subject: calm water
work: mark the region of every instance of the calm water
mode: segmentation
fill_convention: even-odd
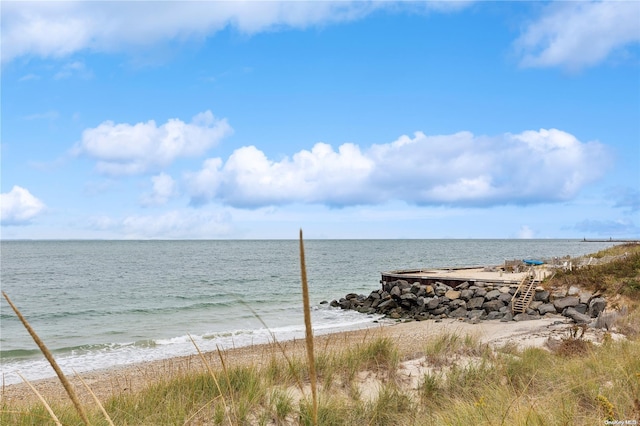
[[[279,340],[303,336],[298,241],[1,241],[1,285],[55,355],[64,371],[83,371],[195,353],[189,333],[203,351],[266,342],[273,331]],[[377,317],[334,309],[318,303],[342,297],[349,292],[367,293],[378,288],[381,271],[404,268],[501,264],[506,259],[539,258],[592,253],[611,245],[606,243],[583,243],[578,240],[313,240],[305,242],[314,327],[319,332],[371,326]],[[0,351],[2,376],[5,384],[20,382],[16,370],[31,380],[53,376],[53,372],[3,298],[0,313]],[[267,331],[255,313],[268,325]]]

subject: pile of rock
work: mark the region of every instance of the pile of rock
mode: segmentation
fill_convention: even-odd
[[[544,315],[561,314],[579,323],[589,323],[603,311],[606,305],[604,298],[581,291],[574,287],[564,291],[551,292],[540,287],[536,288],[534,298],[526,312],[512,315],[511,302],[517,290],[515,286],[478,282],[472,284],[465,282],[454,288],[439,282],[432,285],[425,285],[418,282],[411,284],[403,279],[385,283],[380,290],[373,291],[367,296],[351,293],[340,299],[331,301],[331,306],[354,310],[369,314],[383,314],[392,319],[411,319],[420,320],[450,318],[460,318],[475,322],[485,320],[519,321],[539,318]]]

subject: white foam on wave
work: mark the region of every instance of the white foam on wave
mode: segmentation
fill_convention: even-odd
[[[303,338],[305,333],[304,324],[291,324],[273,328],[243,329],[209,332],[198,335],[187,334],[165,339],[157,339],[151,342],[145,341],[138,344],[132,342],[111,344],[100,348],[83,351],[75,350],[67,354],[57,355],[56,360],[65,374],[72,375],[74,370],[79,373],[170,358],[197,354],[191,338],[202,352],[255,345],[271,342],[275,339],[281,341]],[[376,325],[375,321],[380,319],[381,315],[367,315],[356,312],[322,306],[313,308],[312,317],[313,326],[315,334],[325,334],[335,331],[342,331],[372,327]],[[55,372],[44,358],[37,359],[24,359],[12,361],[3,360],[0,370],[5,385],[18,383],[22,381],[17,373],[21,374],[30,381],[38,380],[55,376]]]

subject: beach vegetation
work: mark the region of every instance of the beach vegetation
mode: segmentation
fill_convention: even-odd
[[[432,348],[425,347],[421,374],[416,381],[408,380],[401,351],[393,341],[372,336],[372,343],[325,354],[325,368],[333,371],[333,386],[327,386],[319,373],[317,425],[392,424],[420,425],[437,424],[554,424],[565,421],[574,424],[601,424],[613,414],[618,419],[637,419],[640,414],[637,397],[640,393],[640,342],[636,339],[609,340],[605,343],[594,343],[588,351],[578,351],[569,356],[564,353],[537,348],[518,349],[510,345],[504,353],[499,347],[489,351],[478,341],[472,354],[446,366],[436,359],[437,368],[425,356]],[[285,383],[273,374],[274,365],[267,363],[263,366],[255,364],[228,368],[228,372],[216,370],[220,391],[209,373],[189,374],[169,380],[156,379],[155,383],[138,392],[116,395],[104,401],[104,407],[115,425],[181,425],[186,424],[243,425],[247,424],[284,425],[313,425],[313,406],[307,387],[301,392],[293,382]],[[25,425],[54,423],[41,402],[24,407],[1,403],[0,424]],[[50,405],[63,425],[78,425],[82,421],[72,404],[55,403]],[[98,406],[88,405],[84,407],[91,425],[108,425]],[[280,371],[288,371],[287,361],[275,360]],[[447,341],[465,341],[464,337],[447,336]],[[389,375],[389,368],[395,368],[395,374]],[[351,368],[358,371],[352,378]],[[292,357],[297,365],[300,358]]]
[[[597,253],[591,256],[599,259],[609,256],[615,257],[610,261],[565,271],[560,270],[545,284],[550,287],[571,286],[576,286],[608,296],[622,295],[636,302],[640,301],[640,244],[634,244],[630,243],[612,247]]]

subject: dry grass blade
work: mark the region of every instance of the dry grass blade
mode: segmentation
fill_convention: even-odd
[[[59,379],[73,403],[80,417],[85,424],[89,425],[90,423],[86,414],[72,386],[58,365],[53,356],[44,343],[35,332],[26,319],[12,302],[6,293],[2,291],[2,294],[27,330],[45,357],[56,373]]]
[[[291,371],[295,370],[294,369],[293,362],[291,358],[287,354],[286,350],[280,341],[278,341],[274,333],[254,309],[243,300],[241,299],[235,299],[240,303],[244,305],[260,322],[263,326],[270,334],[274,344],[276,344],[286,361]],[[304,388],[297,374],[294,378],[298,387],[303,394],[304,392]]]
[[[31,383],[24,377],[19,373],[17,373],[20,377],[31,389],[40,400],[43,404],[48,412],[55,423],[56,425],[61,426],[62,426],[62,424],[57,417],[49,405],[43,397]]]
[[[80,375],[73,369],[74,373],[85,387],[96,403],[105,417],[107,421],[111,426],[115,426],[106,410],[90,387],[88,385]]]
[[[224,404],[224,399],[222,395],[219,395],[205,404],[197,410],[188,418],[187,418],[183,424],[185,426],[189,424],[198,414],[218,399],[222,399],[226,411],[226,404]],[[232,425],[230,418],[228,416],[228,419],[230,423],[228,424]]]
[[[221,398],[229,423],[233,424],[230,417],[229,411],[220,386],[216,376],[197,344],[190,334],[188,334],[189,337],[196,349],[203,362],[214,382]]]
[[[216,344],[217,353],[219,357],[228,386],[231,388],[231,382],[230,377],[221,349]],[[236,417],[236,422],[231,424],[238,424],[237,417],[237,413],[234,395],[230,388],[229,396],[230,394],[232,409],[235,419]]]
[[[303,238],[302,230],[300,230],[300,255],[301,275],[303,299],[303,304],[305,328],[305,337],[307,352],[313,407],[313,424],[318,425],[318,412],[317,389],[315,364],[314,351],[313,331],[312,329],[310,307],[307,278]]]

